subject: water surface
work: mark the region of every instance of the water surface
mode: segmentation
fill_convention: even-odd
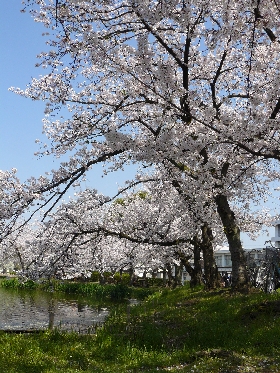
[[[38,291],[33,291],[6,289],[0,287],[0,330],[26,331],[51,329],[58,328],[64,331],[74,331],[82,333],[91,333],[95,331],[96,327],[104,322],[109,313],[108,308],[93,303],[92,299],[83,297],[61,294],[61,295]]]

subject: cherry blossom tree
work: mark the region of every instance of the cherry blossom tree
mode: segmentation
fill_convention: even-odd
[[[34,250],[34,246],[33,243],[37,236],[37,235],[41,233],[41,223],[39,222],[26,223],[24,219],[20,220],[20,219],[16,221],[11,230],[2,240],[0,244],[1,262],[3,263],[8,262],[13,263],[14,269],[18,271],[19,274],[25,275],[26,273],[35,261],[37,256],[40,255],[40,251],[38,249]]]
[[[23,274],[33,278],[54,276],[69,277],[89,276],[93,270],[98,270],[101,274],[106,271],[115,272],[125,269],[129,271],[132,282],[135,270],[142,272],[150,272],[159,269],[168,274],[170,286],[181,283],[181,278],[174,276],[172,267],[179,268],[183,265],[191,276],[191,284],[196,285],[202,283],[202,274],[201,259],[203,259],[205,284],[208,289],[215,288],[219,283],[219,278],[213,255],[213,247],[223,242],[224,234],[219,225],[217,213],[212,215],[211,226],[207,225],[193,215],[193,208],[188,210],[184,199],[173,189],[170,182],[147,182],[145,191],[122,192],[122,197],[111,199],[97,193],[97,191],[89,190],[77,194],[76,198],[63,203],[57,209],[49,215],[49,219],[42,224],[21,226],[21,232],[14,237],[9,236],[9,245],[6,244],[6,252],[20,259]]]
[[[46,68],[46,74],[34,79],[25,90],[13,89],[16,93],[33,99],[46,101],[44,131],[51,142],[51,147],[42,147],[41,153],[59,156],[69,153],[69,161],[63,163],[47,177],[29,182],[33,194],[39,193],[43,204],[58,202],[69,188],[85,175],[95,164],[102,163],[110,170],[122,169],[128,163],[159,167],[164,179],[170,182],[187,206],[192,206],[192,214],[204,229],[206,243],[211,241],[211,225],[214,215],[218,213],[220,224],[227,238],[232,257],[234,286],[242,286],[247,284],[246,266],[240,236],[240,221],[237,215],[237,206],[247,204],[245,200],[263,198],[271,181],[279,178],[279,119],[280,103],[279,80],[279,28],[280,8],[276,0],[238,0],[234,1],[180,0],[99,0],[95,1],[75,0],[24,0],[25,10],[30,10],[35,20],[44,24],[50,37],[47,51],[40,54],[38,66]]]
[[[29,207],[33,205],[35,199],[38,198],[38,194],[33,194],[29,184],[29,186],[22,184],[16,175],[17,171],[15,168],[10,171],[4,171],[0,170],[0,242],[12,232],[18,218],[20,217],[27,207]]]

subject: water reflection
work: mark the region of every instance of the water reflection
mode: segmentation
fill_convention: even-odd
[[[66,331],[74,331],[82,333],[91,333],[95,331],[96,326],[102,324],[106,318],[109,312],[107,308],[98,306],[91,305],[86,299],[80,299],[68,297],[54,298],[53,294],[42,292],[37,292],[17,291],[0,288],[0,330],[12,330],[19,331],[52,329],[57,328]]]

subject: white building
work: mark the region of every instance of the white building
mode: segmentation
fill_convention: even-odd
[[[275,246],[276,248],[280,248],[280,220],[279,220],[274,223],[275,227],[275,237],[272,237],[271,240],[273,242],[275,242]]]
[[[231,254],[228,248],[223,248],[214,252],[214,255],[217,267],[219,272],[231,272],[232,268]]]
[[[232,268],[231,255],[228,248],[224,247],[214,252],[214,254],[216,262],[219,272],[231,272]],[[253,259],[257,260],[263,257],[264,251],[265,251],[265,247],[261,247],[263,248],[249,249],[245,249],[244,248],[245,252],[250,253],[250,258]],[[275,237],[271,237],[271,242],[275,242],[274,243],[273,247],[280,248],[280,220],[274,222],[275,230]]]
[[[223,248],[214,252],[214,255],[217,267],[219,272],[226,272],[230,273],[232,270],[232,265],[231,256],[230,252],[228,248]],[[265,248],[258,248],[254,249],[244,249],[244,251],[248,253],[250,252],[250,258],[256,260],[262,257],[264,252]]]

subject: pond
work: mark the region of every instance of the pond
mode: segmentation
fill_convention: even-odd
[[[57,328],[64,331],[73,331],[81,333],[94,333],[95,329],[104,322],[109,313],[108,306],[103,306],[89,298],[72,295],[62,294],[56,294],[40,291],[32,291],[5,289],[0,286],[0,330],[19,332],[33,331]]]

